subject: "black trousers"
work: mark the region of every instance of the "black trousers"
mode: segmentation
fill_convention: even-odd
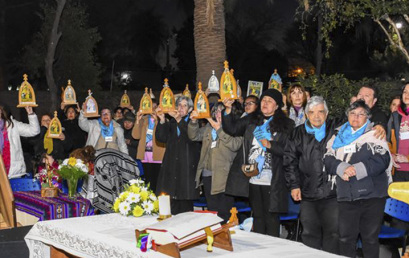
[[[358,235],[360,234],[362,242],[363,256],[366,258],[379,258],[379,246],[378,237],[382,223],[386,198],[373,198],[363,200],[339,202],[339,238],[340,236],[339,248],[340,254],[349,257],[355,257],[356,251],[356,246]]]
[[[183,200],[171,199],[171,214],[173,215],[177,215],[177,214],[186,212],[193,211],[193,201],[191,200]]]
[[[280,221],[278,213],[274,213],[269,211],[270,203],[270,186],[250,184],[249,191],[249,199],[253,214],[253,231],[257,233],[265,234],[277,237],[279,237],[280,227]]]
[[[300,220],[303,227],[302,236],[302,240],[305,245],[317,249],[322,250],[336,254],[338,254],[338,244],[339,240],[338,231],[338,203],[336,198],[332,198],[328,199],[324,199],[315,201],[308,201],[302,200],[300,210]]]
[[[211,195],[212,177],[203,177],[202,179],[203,183],[205,196],[207,204],[207,207],[209,211],[215,211],[217,212],[219,217],[223,218],[225,224],[227,222],[230,217],[230,211],[234,204],[234,197],[232,196],[226,195],[224,192],[213,195]]]
[[[154,192],[156,192],[158,178],[161,166],[161,164],[159,163],[143,163],[144,173],[145,182],[146,184],[150,183],[150,189]]]

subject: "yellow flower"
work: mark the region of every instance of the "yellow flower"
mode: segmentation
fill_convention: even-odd
[[[75,166],[77,162],[76,158],[72,157],[70,157],[68,161],[68,165]]]
[[[133,216],[138,217],[142,216],[144,212],[144,211],[141,206],[137,205],[137,207],[136,205],[133,211]]]
[[[150,194],[146,191],[142,191],[140,194],[142,200],[145,201],[148,199],[149,195]]]
[[[153,203],[154,207],[154,211],[157,212],[159,211],[159,204],[158,200],[155,200]]]
[[[119,197],[120,201],[125,201],[129,195],[129,192],[124,192],[122,193],[121,193]]]
[[[135,185],[131,185],[133,186],[130,186],[129,191],[130,191],[137,194],[140,192],[140,188]]]
[[[119,210],[119,205],[121,202],[119,198],[118,197],[115,201],[114,205],[113,206],[113,210],[116,212],[120,211]]]

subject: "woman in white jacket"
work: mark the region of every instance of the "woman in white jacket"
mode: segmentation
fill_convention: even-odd
[[[23,176],[26,172],[26,168],[24,160],[22,147],[21,145],[20,136],[27,137],[31,137],[36,135],[40,133],[40,128],[37,116],[33,111],[32,107],[27,107],[25,108],[28,114],[29,125],[15,120],[14,120],[12,116],[9,117],[3,106],[0,106],[0,152],[3,158],[6,168],[7,173],[9,178],[17,178]]]

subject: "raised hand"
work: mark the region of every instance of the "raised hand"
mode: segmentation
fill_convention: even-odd
[[[33,113],[33,108],[30,106],[26,106],[25,109],[28,115],[34,114]]]
[[[197,121],[196,117],[198,116],[198,112],[194,110],[194,111],[191,112],[190,119],[193,121],[191,122],[196,122]]]
[[[208,121],[213,128],[217,131],[219,128],[220,130],[221,125],[221,121],[215,121],[211,118],[207,118]]]

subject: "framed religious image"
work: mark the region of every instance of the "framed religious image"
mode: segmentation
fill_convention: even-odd
[[[242,96],[242,90],[240,85],[239,84],[239,80],[237,80],[237,98],[243,97]]]
[[[274,71],[270,78],[269,82],[269,86],[268,89],[272,89],[270,88],[276,89],[281,92],[282,92],[282,80],[278,73],[277,74],[277,69],[274,69]]]
[[[28,83],[28,78],[27,74],[24,74],[23,77],[24,80],[19,89],[19,105],[18,103],[17,107],[25,107],[29,106],[33,107],[37,107],[35,94],[33,88],[29,82]]]
[[[168,79],[165,79],[164,82],[165,83],[161,92],[159,100],[160,101],[159,105],[163,113],[167,113],[175,110],[175,100],[174,95],[170,88],[168,83]]]
[[[125,89],[123,96],[121,98],[120,103],[120,107],[125,108],[125,107],[128,108],[131,106],[129,95],[128,95],[126,90]]]
[[[253,95],[258,97],[259,98],[260,98],[263,90],[263,82],[253,81],[249,81],[248,83],[247,96]]]
[[[98,105],[95,99],[91,96],[92,94],[91,90],[88,90],[88,97],[87,97],[85,102],[86,108],[84,111],[84,116],[87,117],[99,117]]]
[[[218,93],[219,91],[219,82],[215,74],[215,72],[216,71],[212,70],[212,75],[209,80],[208,84],[208,88],[210,93]]]
[[[152,100],[150,94],[148,93],[148,89],[146,86],[145,91],[145,92],[141,99],[140,104],[140,106],[139,111],[143,114],[151,114],[153,113],[153,109]]]
[[[48,130],[48,138],[59,138],[62,132],[62,128],[61,123],[57,116],[57,111],[54,112],[54,117],[51,121]]]
[[[192,96],[190,91],[189,88],[188,84],[186,84],[186,87],[184,91],[183,90],[183,95],[191,99],[192,99]]]
[[[218,101],[223,101],[225,98],[230,99],[237,99],[237,84],[235,79],[232,73],[229,69],[228,63],[226,60],[224,63],[224,71],[221,78],[220,83],[220,88],[219,92],[220,100]]]
[[[71,80],[68,80],[68,84],[63,93],[63,104],[67,105],[76,104],[77,104],[76,95],[75,91],[71,84]]]
[[[210,115],[210,109],[209,102],[206,95],[204,91],[202,91],[202,86],[201,82],[199,82],[198,87],[198,91],[195,98],[194,105],[194,109],[198,114],[199,115],[195,118],[197,119],[208,118],[212,117]]]

